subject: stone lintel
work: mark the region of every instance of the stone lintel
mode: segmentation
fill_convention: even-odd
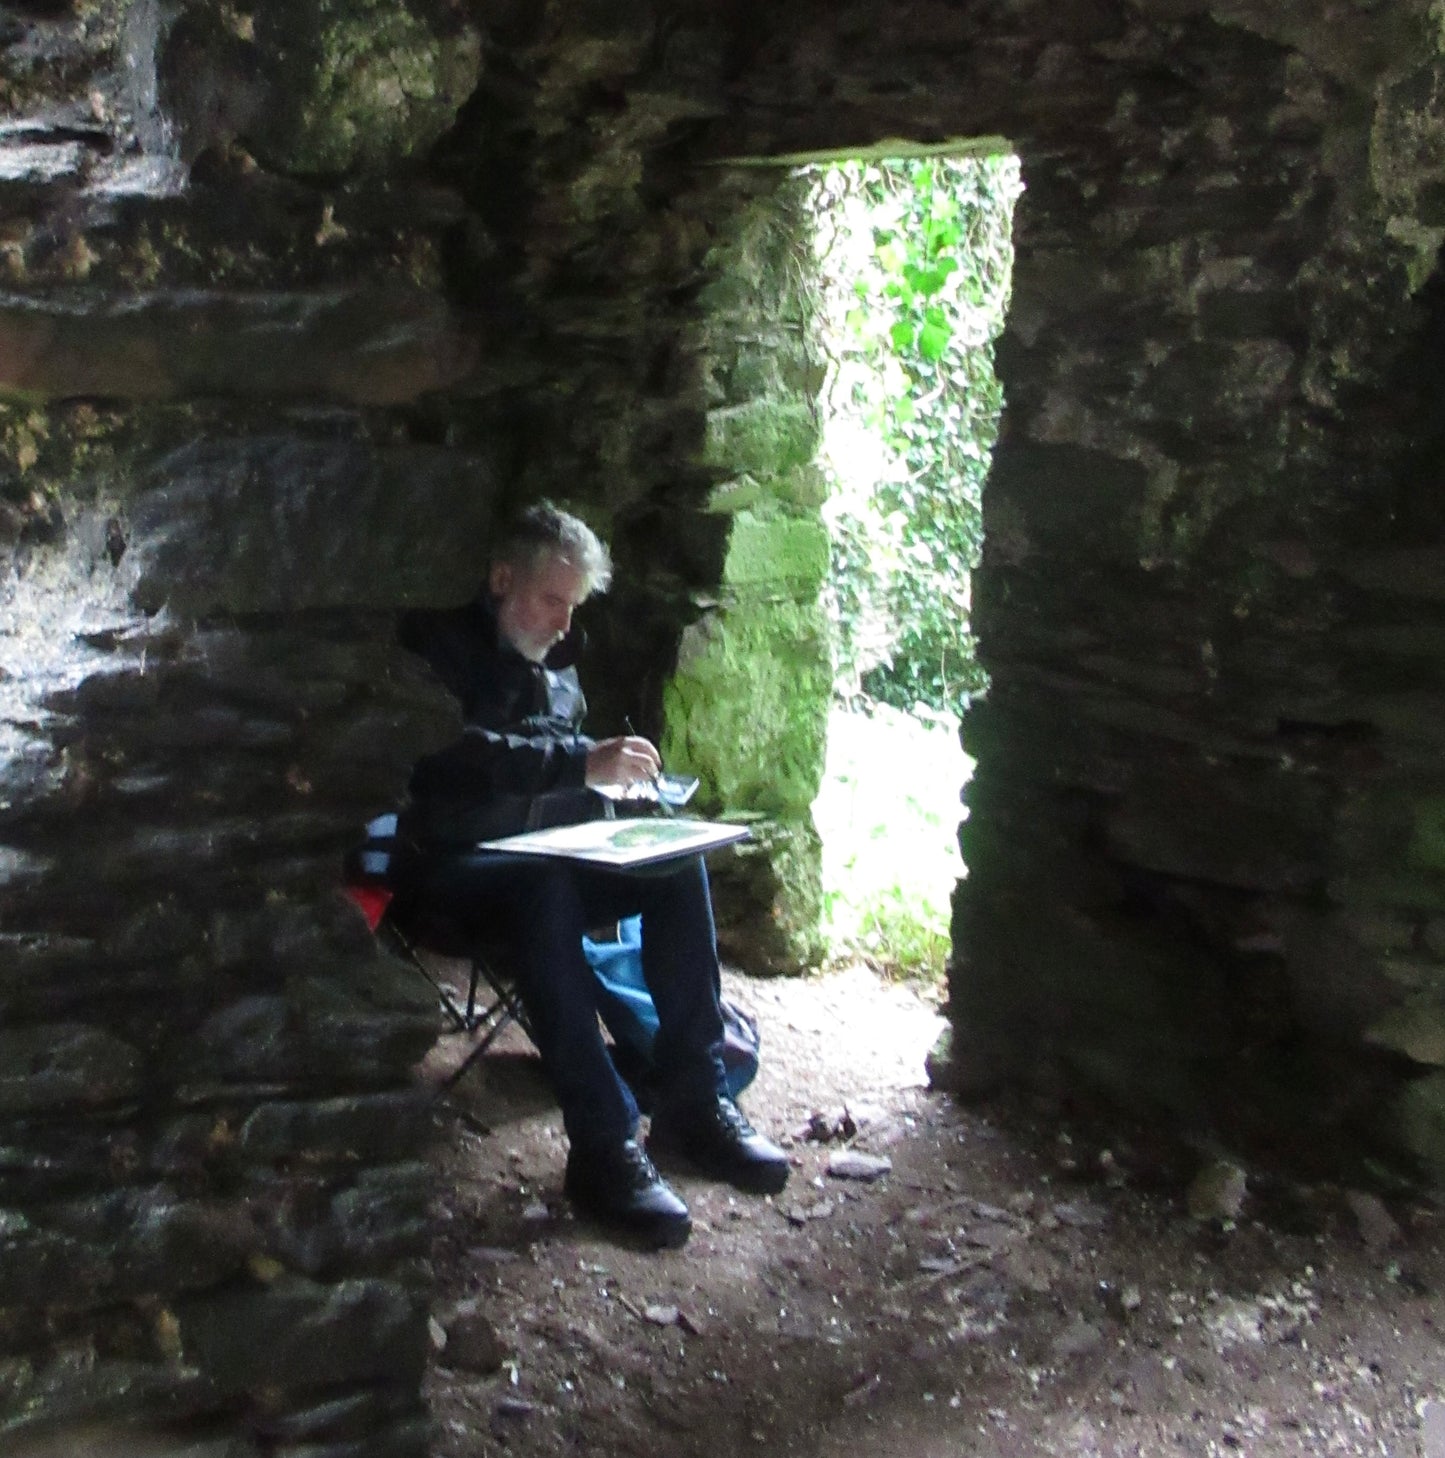
[[[0,394],[43,399],[89,396],[130,400],[166,400],[202,396],[291,397],[363,405],[396,405],[461,382],[476,359],[477,341],[439,298],[422,291],[392,287],[367,290],[287,293],[159,292],[117,302],[77,294],[34,301],[13,296],[0,301]]]

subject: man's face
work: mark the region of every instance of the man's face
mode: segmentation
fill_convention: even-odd
[[[496,608],[499,633],[504,641],[529,660],[540,663],[570,628],[573,611],[587,596],[584,571],[564,557],[547,556],[530,568],[509,563],[498,563],[492,570],[489,583]]]

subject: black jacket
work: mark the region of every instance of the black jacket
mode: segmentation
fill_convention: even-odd
[[[491,601],[482,599],[455,610],[410,612],[401,620],[401,644],[424,657],[460,703],[465,727],[459,740],[416,763],[410,783],[411,802],[401,820],[407,836],[423,846],[463,845],[550,825],[597,818],[606,812],[606,800],[585,787],[586,758],[594,742],[579,732],[586,705],[572,661],[575,643],[564,639],[541,666],[528,660],[499,638]]]

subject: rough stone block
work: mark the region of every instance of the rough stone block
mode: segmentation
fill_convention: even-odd
[[[795,973],[820,964],[824,951],[820,928],[822,913],[821,844],[810,816],[804,819],[752,821],[750,840],[709,858],[719,945],[725,957],[751,973]]]
[[[1302,890],[1316,883],[1325,871],[1320,834],[1327,821],[1318,786],[1310,780],[1283,775],[1220,773],[1185,765],[1160,765],[1140,775],[1126,796],[1103,819],[1110,852],[1118,860],[1189,879],[1254,890]]]
[[[1438,1188],[1445,1185],[1445,1073],[1432,1073],[1409,1082],[1392,1105],[1392,1130],[1400,1146],[1416,1159],[1426,1179]]]
[[[429,1419],[418,1416],[361,1439],[344,1442],[278,1446],[274,1449],[273,1458],[427,1458],[433,1450],[433,1425]]]
[[[34,1220],[0,1237],[0,1268],[7,1300],[43,1306],[80,1307],[98,1300],[114,1302],[208,1286],[235,1274],[259,1242],[250,1217],[242,1207],[206,1200],[187,1200],[165,1191],[119,1190],[38,1210]]]
[[[401,403],[462,379],[473,365],[476,342],[461,330],[441,298],[405,284],[382,289],[302,294],[225,295],[162,294],[119,308],[97,305],[86,312],[30,301],[0,305],[0,393],[59,399],[90,394],[137,401],[173,401],[214,393],[376,405]]]
[[[141,1091],[143,1066],[141,1056],[134,1047],[102,1029],[78,1023],[41,1025],[0,1031],[0,1113],[10,1116],[67,1108],[96,1107],[134,1097]]]
[[[754,810],[782,817],[806,815],[819,788],[832,683],[831,654],[827,626],[820,608],[779,604],[741,606],[690,629],[683,640],[677,671],[664,693],[665,732],[662,747],[665,762],[704,779],[704,802],[732,810]]]
[[[367,1170],[339,1188],[297,1190],[295,1180],[283,1174],[252,1180],[247,1195],[261,1214],[266,1252],[288,1267],[316,1278],[344,1274],[388,1273],[399,1262],[426,1254],[429,1244],[428,1202],[433,1186],[433,1175],[426,1165],[408,1163]]]
[[[787,398],[761,400],[710,412],[704,461],[735,475],[745,473],[758,477],[782,475],[813,460],[820,439],[820,423],[812,404]]]
[[[763,516],[745,510],[734,515],[723,580],[744,599],[756,595],[771,597],[783,595],[805,602],[813,600],[830,570],[830,544],[826,528],[819,519],[783,515]]]
[[[418,1384],[429,1348],[425,1308],[416,1295],[389,1281],[352,1279],[330,1286],[284,1276],[269,1285],[241,1286],[176,1304],[179,1338],[186,1363],[195,1367],[220,1393],[239,1394],[265,1388],[294,1393],[367,1381]]]
[[[161,67],[168,114],[178,118],[191,155],[216,139],[218,95],[226,97],[221,116],[233,114],[259,156],[278,172],[331,175],[356,170],[377,170],[423,152],[449,128],[480,75],[480,34],[443,8],[412,0],[366,0],[360,5],[321,0],[315,4],[257,11],[246,34],[198,22],[177,27],[169,38]]]
[[[378,1162],[405,1159],[421,1147],[428,1127],[427,1101],[421,1094],[411,1091],[299,1102],[293,1101],[264,1104],[246,1118],[237,1135],[237,1152],[247,1160],[264,1161],[299,1156],[315,1161]]]
[[[190,1080],[203,1085],[256,1082],[286,1086],[295,1089],[395,1082],[429,1050],[439,1032],[434,1010],[397,1013],[368,1007],[330,980],[306,979],[304,987],[296,982],[286,995],[243,997],[208,1017],[187,1040],[180,1065]]]
[[[0,1219],[0,1284],[6,1306],[37,1308],[47,1306],[83,1306],[100,1294],[108,1295],[113,1290],[115,1265],[105,1252],[63,1232],[34,1225],[8,1213]]]
[[[985,495],[986,531],[992,518],[1039,551],[1137,562],[1140,552],[1140,516],[1148,483],[1148,473],[1139,463],[1073,445],[1024,444],[1005,438],[997,447]]]
[[[1431,1002],[1396,1008],[1365,1030],[1365,1042],[1402,1054],[1420,1064],[1445,1068],[1445,1007]]]
[[[168,1363],[98,1357],[94,1354],[62,1349],[46,1357],[22,1380],[10,1403],[0,1410],[0,1451],[35,1440],[42,1452],[68,1452],[73,1438],[107,1433],[108,1428],[144,1430],[185,1422],[188,1417],[216,1408],[216,1395],[208,1382],[194,1371],[178,1370]],[[205,1443],[200,1450],[207,1458],[257,1458],[258,1451],[243,1439],[233,1436],[220,1449]],[[57,1450],[43,1446],[53,1441],[60,1443]]]
[[[361,1438],[384,1429],[399,1418],[410,1416],[415,1404],[412,1396],[393,1388],[372,1388],[328,1397],[314,1404],[305,1405],[281,1414],[267,1415],[267,1431],[279,1444],[307,1444],[325,1441],[335,1443]]]
[[[394,607],[409,603],[467,599],[483,576],[493,501],[489,463],[460,453],[418,449],[377,453],[356,439],[339,442],[284,435],[192,444],[154,463],[129,508],[132,542],[122,566],[137,601],[151,611],[161,606],[190,613],[286,611],[335,606]]]

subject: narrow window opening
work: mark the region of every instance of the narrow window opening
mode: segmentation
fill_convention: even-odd
[[[821,457],[829,489],[825,513],[833,546],[828,596],[837,664],[824,782],[813,811],[822,841],[826,934],[835,959],[863,958],[883,971],[941,982],[949,946],[950,901],[955,881],[965,873],[958,850],[959,793],[972,768],[959,743],[959,720],[970,696],[987,686],[970,631],[970,580],[982,546],[981,496],[1003,403],[992,355],[1007,305],[1012,262],[1012,212],[1022,184],[1016,156],[919,155],[826,162],[806,168],[820,289],[816,342],[827,365]]]

